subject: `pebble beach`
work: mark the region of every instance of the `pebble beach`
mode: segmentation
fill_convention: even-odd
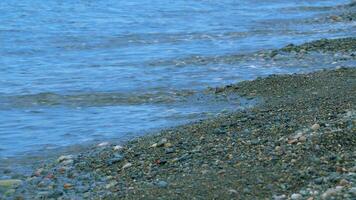
[[[356,68],[339,66],[335,68],[302,74],[274,75],[249,81],[245,81],[223,87],[206,89],[206,93],[217,95],[235,94],[248,99],[258,99],[258,105],[242,111],[224,113],[217,116],[136,138],[122,145],[114,144],[110,141],[91,146],[88,150],[74,154],[65,154],[43,163],[36,168],[30,176],[20,176],[9,179],[0,180],[0,199],[274,199],[278,200],[289,199],[306,199],[310,200],[325,199],[354,199],[356,195],[356,140],[355,133],[356,113],[355,109],[356,95]],[[343,38],[341,39],[323,39],[299,45],[289,45],[283,48],[267,52],[259,55],[272,60],[282,56],[290,55],[302,60],[313,53],[341,56],[355,65],[356,38]]]
[[[213,2],[208,1],[174,2],[155,2],[145,7],[140,0],[129,2],[85,2],[68,3],[56,2],[40,3],[42,10],[27,2],[0,2],[0,9],[4,14],[0,28],[0,37],[6,38],[0,50],[3,75],[0,86],[0,200],[6,200],[157,199],[201,199],[356,200],[356,54],[355,1],[282,1],[264,2],[257,6],[254,0]],[[227,10],[222,16],[220,10]]]

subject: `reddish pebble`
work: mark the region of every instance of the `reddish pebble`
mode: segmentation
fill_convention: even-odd
[[[63,185],[64,189],[71,189],[73,187],[72,184],[67,183]]]
[[[46,177],[46,178],[51,179],[55,178],[54,177],[54,175],[52,174],[48,174]]]

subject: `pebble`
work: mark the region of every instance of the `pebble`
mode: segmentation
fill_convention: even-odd
[[[157,184],[158,187],[162,188],[166,188],[168,185],[168,183],[164,181],[158,181]]]
[[[13,179],[7,179],[5,180],[0,180],[0,187],[16,187],[20,185],[21,185],[22,181],[23,180]]]
[[[219,135],[227,133],[225,131],[225,130],[219,128],[215,128],[213,131],[213,133]]]
[[[348,170],[351,172],[356,172],[356,166],[355,166],[351,168]]]
[[[169,141],[165,138],[162,138],[160,142],[152,144],[150,147],[153,148],[166,146],[164,147],[170,147],[173,145],[170,143],[166,143]]]
[[[320,125],[316,123],[317,124],[313,124],[311,127],[311,128],[313,131],[317,131],[320,127]]]
[[[165,142],[164,147],[169,148],[173,146],[171,143],[166,143]]]
[[[291,199],[293,200],[297,200],[302,199],[302,195],[297,193],[295,193],[291,195]]]
[[[340,186],[347,186],[351,183],[345,179],[341,179],[339,183]]]
[[[116,145],[112,148],[116,151],[123,149],[123,147],[119,145]]]
[[[63,155],[61,156],[57,159],[58,164],[59,163],[60,163],[66,160],[72,160],[73,159],[73,155]]]
[[[238,192],[237,191],[233,189],[229,189],[228,192],[232,194],[237,194]]]
[[[167,144],[168,140],[166,138],[162,138],[160,142],[157,143],[157,147],[161,147],[165,145],[166,142]]]
[[[351,194],[356,196],[356,187],[352,187],[349,191]]]
[[[73,187],[73,185],[69,183],[65,183],[63,186],[63,188],[69,190],[67,189],[72,189]]]
[[[43,168],[38,168],[40,169],[37,169],[34,173],[35,176],[41,176],[44,170]]]
[[[115,155],[114,153],[114,157],[108,160],[108,164],[111,165],[118,162],[122,161],[124,158],[125,157],[120,154],[116,153]]]
[[[127,164],[123,165],[122,169],[125,169],[131,167],[133,165],[130,163],[125,163]]]
[[[202,170],[201,172],[203,175],[208,173],[210,171],[208,170]]]
[[[117,182],[115,181],[113,181],[111,182],[104,187],[107,189],[108,189],[112,188],[117,185]]]
[[[109,142],[101,142],[103,143],[100,143],[96,146],[100,147],[103,147],[109,145]]]
[[[284,194],[280,195],[274,195],[273,198],[275,200],[283,200],[287,199],[287,196]]]
[[[284,195],[274,195],[273,198],[275,200],[283,200],[287,199],[287,196],[283,194]]]
[[[296,144],[298,141],[298,139],[290,139],[286,142],[289,144]]]
[[[165,148],[165,153],[168,154],[174,153],[176,151],[172,148],[167,148],[166,150]]]
[[[301,138],[300,136],[298,140],[301,142],[305,142],[307,138],[305,136],[301,136]]]
[[[69,160],[65,160],[61,162],[63,165],[69,165],[73,164],[74,161],[71,159],[67,159]]]
[[[331,197],[331,196],[335,196],[337,193],[341,192],[341,191],[343,187],[339,186],[335,187],[337,188],[331,188],[324,192],[321,196],[322,199],[327,199]]]

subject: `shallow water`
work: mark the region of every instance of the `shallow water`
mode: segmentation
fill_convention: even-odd
[[[277,0],[269,1],[241,0],[203,1],[199,0],[185,1],[90,1],[50,1],[36,0],[32,1],[6,0],[0,2],[0,149],[0,158],[23,155],[33,152],[87,142],[107,140],[111,138],[122,140],[139,135],[151,130],[171,126],[206,117],[224,110],[235,110],[251,104],[243,99],[236,97],[227,98],[203,97],[205,88],[224,85],[274,73],[288,73],[309,71],[324,67],[333,67],[333,64],[320,66],[317,56],[301,63],[297,61],[288,62],[281,57],[272,63],[250,56],[240,59],[237,55],[248,55],[259,50],[278,48],[293,42],[297,44],[315,39],[351,36],[355,34],[355,26],[353,22],[324,23],[317,20],[341,11],[338,6],[351,2],[344,0]]]

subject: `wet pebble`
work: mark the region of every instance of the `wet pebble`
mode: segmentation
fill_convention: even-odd
[[[0,180],[0,187],[8,187],[8,188],[12,187],[16,187],[22,184],[22,180],[14,179],[8,179],[4,180]]]
[[[132,166],[132,163],[127,163],[123,165],[122,169],[126,169]]]
[[[297,200],[302,199],[302,195],[297,193],[295,193],[291,195],[291,200]]]
[[[224,134],[227,132],[223,129],[219,128],[216,128],[213,130],[213,134],[220,135]]]
[[[316,123],[317,124],[313,124],[311,127],[311,128],[313,131],[317,131],[320,127],[320,125]]]
[[[124,158],[124,156],[120,154],[116,153],[113,155],[113,158],[109,159],[107,163],[110,165],[111,165],[118,162],[122,161]]]
[[[162,181],[159,181],[156,183],[158,187],[163,188],[164,188],[168,187],[168,183],[164,181],[160,180]]]
[[[63,155],[61,156],[57,159],[58,164],[59,163],[60,163],[66,160],[71,160],[75,157],[72,155]]]
[[[274,195],[273,198],[275,200],[286,200],[287,198],[287,196],[283,194],[284,195]]]

